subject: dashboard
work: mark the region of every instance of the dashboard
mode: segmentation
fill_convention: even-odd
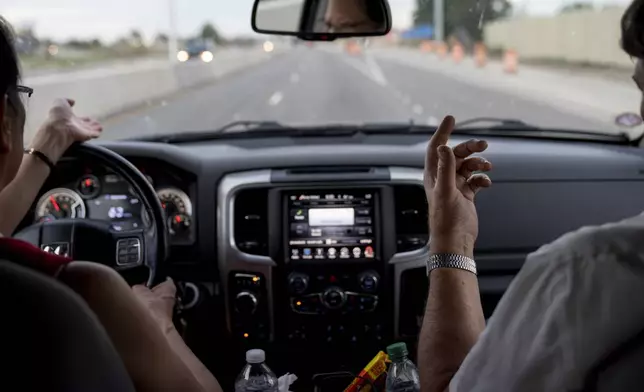
[[[166,210],[172,247],[166,271],[189,291],[185,315],[191,331],[186,338],[194,352],[211,368],[227,390],[232,388],[232,377],[242,368],[246,348],[265,348],[271,368],[277,373],[293,372],[305,380],[313,367],[319,372],[362,368],[377,351],[396,341],[416,342],[428,289],[424,263],[428,256],[427,205],[423,188],[423,164],[428,135],[376,135],[321,137],[242,137],[174,145],[139,141],[100,142],[136,165],[154,186]],[[526,255],[563,234],[585,225],[597,225],[639,214],[644,208],[644,150],[626,145],[514,137],[490,136],[486,157],[494,163],[493,187],[476,196],[480,227],[475,255],[478,265],[480,290],[485,316],[490,318],[499,300],[524,263]],[[67,160],[46,184],[28,222],[71,216],[109,220],[123,229],[147,223],[127,185],[103,168]],[[471,137],[455,134],[451,143],[463,142]]]
[[[64,218],[92,219],[110,222],[112,229],[116,231],[127,231],[150,227],[149,218],[138,197],[130,185],[122,177],[99,165],[76,162],[70,159],[65,159],[60,164],[56,174],[48,180],[34,206],[31,223],[51,221]],[[195,242],[195,230],[191,192],[194,184],[181,170],[155,161],[139,162],[138,168],[144,173],[146,178],[155,189],[165,213],[166,225],[171,245],[189,245]]]

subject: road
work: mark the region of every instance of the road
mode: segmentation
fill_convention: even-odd
[[[477,117],[491,117],[516,118],[539,126],[607,131],[609,120],[601,121],[594,115],[585,116],[562,105],[539,101],[518,92],[510,92],[488,87],[436,70],[413,66],[384,55],[378,49],[353,56],[332,46],[325,49],[299,47],[277,55],[266,61],[227,76],[212,83],[187,90],[161,101],[157,105],[109,119],[105,125],[104,138],[113,139],[190,131],[212,130],[237,120],[278,121],[287,124],[360,123],[367,122],[410,122],[434,125],[446,114],[451,114],[461,120]],[[446,63],[444,67],[454,66]]]

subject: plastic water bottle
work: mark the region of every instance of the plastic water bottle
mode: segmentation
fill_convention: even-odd
[[[237,378],[235,384],[235,392],[278,392],[278,380],[276,376],[265,363],[265,352],[260,349],[254,349],[246,352],[246,359],[247,363]]]
[[[386,392],[420,392],[420,381],[418,371],[416,367],[408,358],[408,351],[405,343],[396,343],[387,347],[387,353],[392,363],[389,369],[386,380]]]

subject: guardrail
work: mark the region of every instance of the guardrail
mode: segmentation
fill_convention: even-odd
[[[173,64],[164,59],[141,60],[127,64],[122,63],[72,72],[63,72],[24,78],[24,84],[34,88],[35,92],[29,103],[25,140],[29,141],[46,116],[53,99],[61,97],[76,99],[76,112],[81,115],[95,117],[101,119],[117,114],[132,108],[152,103],[179,91],[208,83],[231,73],[265,61],[272,57],[275,53],[264,53],[261,48],[254,47],[246,49],[226,49],[216,53],[212,63],[204,63],[198,60]]]

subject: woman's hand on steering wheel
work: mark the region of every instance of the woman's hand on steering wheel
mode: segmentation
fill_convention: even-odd
[[[133,286],[133,291],[138,300],[143,304],[146,309],[157,323],[164,333],[171,331],[174,327],[173,322],[173,313],[176,302],[176,287],[172,279],[168,277],[166,281],[156,286],[151,289],[143,285],[137,285]]]
[[[33,148],[45,154],[52,162],[56,163],[68,148],[75,142],[82,142],[97,138],[101,135],[103,129],[99,122],[89,117],[79,117],[74,113],[73,108],[75,101],[71,99],[64,99],[60,98],[55,100],[46,120],[34,137],[32,144]]]

